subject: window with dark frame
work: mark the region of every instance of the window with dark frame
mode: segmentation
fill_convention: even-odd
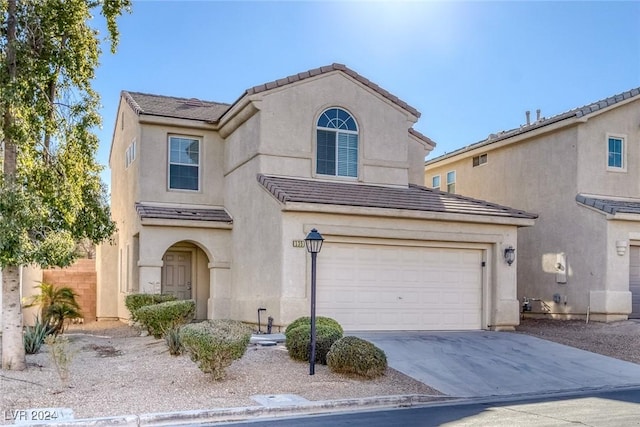
[[[485,153],[477,156],[475,156],[473,158],[473,167],[476,167],[487,163],[487,154]]]
[[[624,158],[624,138],[611,136],[608,139],[608,157],[607,164],[609,168],[618,169],[625,169]]]

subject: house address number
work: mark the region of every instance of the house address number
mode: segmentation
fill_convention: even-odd
[[[305,241],[303,240],[294,240],[292,241],[293,247],[298,248],[304,248],[305,246]]]

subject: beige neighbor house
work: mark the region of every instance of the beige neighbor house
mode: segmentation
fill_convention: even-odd
[[[428,186],[448,188],[456,193],[511,205],[540,214],[535,226],[524,229],[518,234],[518,294],[524,310],[529,314],[566,318],[590,316],[594,320],[612,321],[640,316],[640,89],[633,90],[548,118],[537,117],[535,121],[526,124],[517,129],[490,135],[487,139],[426,162],[425,179]]]
[[[169,293],[196,300],[198,318],[230,318],[257,323],[258,309],[262,309],[262,324],[269,315],[278,327],[310,312],[310,257],[304,246],[304,237],[315,227],[326,239],[318,256],[317,281],[317,314],[336,318],[348,330],[403,330],[510,329],[519,322],[515,266],[505,263],[504,248],[517,245],[518,227],[534,225],[534,216],[526,212],[424,188],[424,157],[436,145],[411,127],[420,118],[417,110],[343,65],[334,64],[247,89],[233,105],[122,91],[110,154],[112,210],[119,231],[112,246],[100,247],[98,274],[98,318],[128,318],[123,299],[130,292]]]

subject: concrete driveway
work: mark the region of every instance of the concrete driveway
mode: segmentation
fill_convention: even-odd
[[[395,332],[362,332],[348,333],[370,341],[385,351],[389,366],[451,396],[462,397],[476,397],[571,391],[593,388],[640,385],[640,365],[581,350],[522,334],[503,332],[473,331],[469,332]]]

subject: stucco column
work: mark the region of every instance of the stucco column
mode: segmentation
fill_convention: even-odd
[[[207,318],[212,319],[231,318],[231,287],[230,262],[213,262],[207,264],[210,272],[210,297],[208,301],[208,311]]]
[[[493,302],[493,315],[490,324],[492,330],[513,330],[519,323],[520,312],[519,311],[519,301],[517,297],[517,258],[510,266],[506,261],[504,255],[504,250],[510,246],[516,248],[516,241],[495,244],[492,252],[494,270]]]
[[[161,294],[161,271],[163,264],[162,260],[146,260],[142,259],[137,262],[139,273],[139,281],[140,293],[155,294]]]

